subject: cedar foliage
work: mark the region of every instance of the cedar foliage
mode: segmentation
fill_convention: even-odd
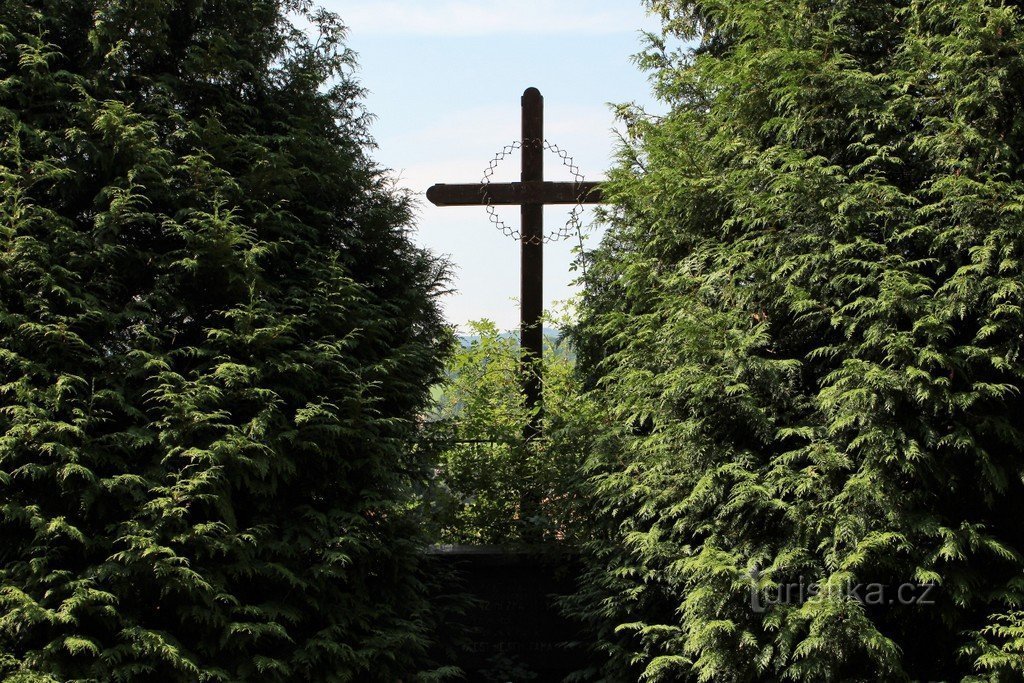
[[[410,244],[408,202],[369,159],[365,115],[340,21],[301,0],[0,0],[0,538],[0,676],[20,680],[395,680],[425,650],[428,615],[417,573],[417,532],[407,513],[411,486],[424,476],[408,448],[448,337],[435,306],[441,264]]]
[[[1021,3],[990,0],[650,0],[664,27],[639,58],[669,113],[658,118],[624,107],[628,133],[605,195],[613,201],[608,235],[595,255],[576,339],[596,399],[620,429],[604,436],[590,464],[596,539],[590,546],[591,567],[569,607],[592,625],[606,680],[799,681],[880,680],[1019,680],[1024,674],[1024,424],[1024,165],[1024,18]],[[932,605],[865,605],[842,590],[861,582],[887,585],[936,583]],[[822,585],[822,597],[754,610],[750,599],[801,579]]]

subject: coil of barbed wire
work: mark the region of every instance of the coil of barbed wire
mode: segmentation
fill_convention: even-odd
[[[491,223],[507,236],[520,241],[522,237],[521,231],[503,222],[495,206],[491,203],[488,189],[496,169],[503,160],[516,151],[522,149],[523,141],[515,141],[495,154],[489,163],[481,180],[481,191],[483,195],[485,208]],[[582,224],[581,219],[584,208],[584,193],[581,188],[578,198],[578,202],[570,211],[568,221],[557,229],[546,234],[542,239],[532,238],[531,243],[545,243],[567,239],[576,235],[582,239]],[[571,156],[558,146],[545,139],[541,142],[544,150],[552,152],[560,158],[564,167],[568,169],[573,178],[573,183],[579,187],[586,180]]]

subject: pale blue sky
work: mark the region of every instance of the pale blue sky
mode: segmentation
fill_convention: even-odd
[[[571,152],[587,179],[600,179],[609,165],[616,142],[609,103],[634,102],[653,107],[646,75],[638,70],[629,58],[641,48],[640,30],[658,27],[637,0],[320,0],[350,27],[349,45],[359,53],[360,79],[369,91],[367,105],[376,117],[372,130],[379,147],[376,159],[399,174],[402,184],[420,194],[435,182],[478,182],[493,154],[519,137],[519,98],[525,87],[537,86],[545,96],[547,138]],[[453,261],[453,292],[444,302],[447,319],[461,327],[471,319],[490,318],[507,330],[518,327],[519,245],[492,227],[483,208],[436,208],[421,198],[416,241]],[[572,241],[545,246],[545,299],[549,302],[570,298],[574,275],[570,270]],[[545,213],[546,229],[566,220],[568,207],[551,207]],[[518,178],[518,156],[506,160],[499,169],[500,181]],[[545,158],[548,179],[569,179],[553,155]],[[518,225],[518,209],[504,206],[502,216],[510,225]],[[590,221],[587,242],[592,245],[600,237]]]

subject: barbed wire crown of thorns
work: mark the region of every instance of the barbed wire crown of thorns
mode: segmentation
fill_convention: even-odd
[[[546,243],[564,240],[576,236],[582,239],[582,216],[584,209],[585,192],[582,188],[585,179],[571,154],[545,139],[541,141],[528,138],[527,142],[540,142],[545,150],[553,153],[560,158],[564,167],[568,169],[573,179],[573,184],[581,188],[578,194],[578,200],[569,213],[569,217],[565,224],[545,235],[542,241]],[[489,188],[494,174],[502,161],[523,147],[523,141],[517,140],[502,148],[490,161],[481,180],[481,191],[483,195],[485,208],[488,214],[490,222],[508,237],[518,240],[522,239],[521,231],[507,224],[500,216],[496,207],[492,204],[489,193]]]

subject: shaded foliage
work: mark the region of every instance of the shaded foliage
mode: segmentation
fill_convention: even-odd
[[[413,484],[426,476],[409,447],[448,339],[435,306],[441,265],[409,242],[407,202],[367,156],[366,118],[340,23],[302,0],[77,0],[70,2],[0,0],[0,579],[0,673],[21,680],[391,680],[413,669],[426,644],[430,617],[417,567],[418,522],[407,514]]]

